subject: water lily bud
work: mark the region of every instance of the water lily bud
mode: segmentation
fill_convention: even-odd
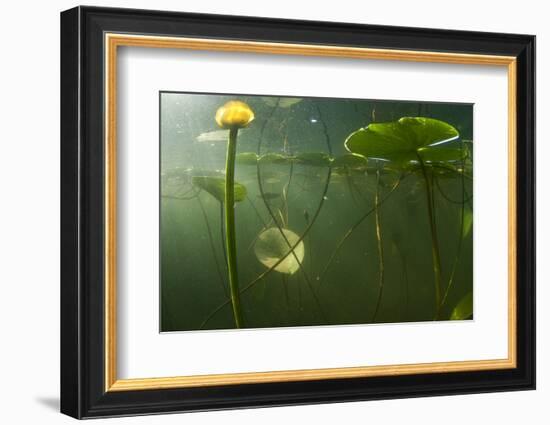
[[[229,101],[218,109],[216,113],[215,119],[219,127],[226,129],[247,127],[254,118],[254,113],[250,107],[245,103],[241,101]]]

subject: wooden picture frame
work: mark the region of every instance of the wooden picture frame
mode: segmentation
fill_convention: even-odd
[[[533,36],[318,22],[87,7],[78,7],[61,13],[61,195],[61,256],[61,412],[77,418],[82,418],[251,407],[532,389],[535,383],[535,40]],[[134,379],[117,379],[116,272],[116,195],[117,52],[121,46],[199,50],[386,60],[413,62],[493,65],[508,68],[508,182],[508,202],[508,219],[508,357],[504,359],[260,372]]]

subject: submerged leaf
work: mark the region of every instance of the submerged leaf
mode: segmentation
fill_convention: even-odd
[[[275,153],[268,153],[259,157],[258,160],[261,164],[286,164],[290,162],[290,158],[287,156],[281,154]]]
[[[236,155],[236,159],[235,159],[237,164],[246,165],[256,165],[258,158],[257,154],[253,152],[244,152]]]
[[[424,162],[435,162],[458,161],[464,159],[467,155],[467,150],[465,147],[461,146],[446,147],[440,146],[430,146],[426,147],[417,149],[420,156]]]
[[[195,176],[191,179],[194,185],[204,190],[216,198],[218,201],[223,203],[225,200],[225,178],[206,176]],[[246,187],[240,183],[234,182],[234,199],[236,203],[242,201],[246,198],[247,192]]]
[[[278,227],[272,227],[260,233],[254,246],[254,251],[257,258],[263,265],[269,268],[273,267],[278,261],[285,258],[273,269],[278,272],[292,275],[299,269],[304,257],[304,245],[303,240],[299,242],[293,251],[295,255],[291,252],[289,254],[290,249],[297,243],[299,239],[298,235],[286,228],[282,228],[283,235]],[[299,261],[296,260],[296,256]]]
[[[456,179],[459,172],[456,166],[452,164],[447,163],[443,162],[431,162],[427,167],[433,174],[435,176],[440,179],[447,179],[449,178]]]
[[[435,119],[420,117],[404,117],[395,122],[383,123],[371,123],[366,127],[358,130],[349,135],[345,142],[345,146],[350,152],[359,154],[369,158],[389,160],[398,163],[417,161],[419,154],[424,161],[436,161],[438,155],[445,160],[458,160],[464,157],[463,150],[458,151],[440,145],[456,140],[459,136],[458,131],[451,125]],[[444,152],[439,152],[435,149],[444,149]]]
[[[302,98],[286,97],[275,97],[271,96],[269,97],[264,97],[263,99],[265,103],[269,106],[273,107],[277,106],[283,108],[288,108],[302,101]]]
[[[472,228],[473,222],[473,214],[472,210],[468,208],[464,210],[463,224],[462,233],[463,238],[466,238],[470,232]]]
[[[281,194],[272,192],[265,192],[265,193],[258,195],[257,196],[258,198],[268,200],[273,200],[281,198]]]
[[[357,154],[352,153],[348,153],[341,156],[337,157],[332,161],[331,166],[334,169],[339,169],[343,168],[348,169],[365,169],[367,166],[367,160],[364,156]]]
[[[450,317],[450,320],[465,320],[469,318],[473,315],[473,295],[471,291],[467,295],[462,298],[453,310]]]
[[[456,140],[459,136],[458,131],[451,125],[443,121],[431,118],[415,117],[403,117],[398,122],[406,132],[414,147],[418,148],[431,145],[440,144]]]
[[[303,152],[305,153],[300,153],[296,155],[293,159],[293,161],[299,164],[304,165],[311,166],[324,167],[329,166],[331,162],[331,158],[326,153],[320,152]]]
[[[214,130],[216,131],[212,131],[199,134],[196,139],[199,142],[227,142],[228,140],[229,131],[227,130]]]

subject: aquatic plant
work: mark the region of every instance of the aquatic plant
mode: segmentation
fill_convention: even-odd
[[[196,139],[197,142],[205,143],[220,142],[226,142],[227,140],[227,130],[214,130],[216,131],[211,131],[202,133],[197,136]]]
[[[254,120],[254,114],[251,108],[245,103],[241,101],[235,100],[228,102],[217,110],[215,117],[216,123],[223,129],[229,129],[226,159],[226,164],[225,175],[226,173],[224,198],[225,206],[225,222],[227,261],[231,299],[235,324],[237,328],[243,327],[243,320],[240,302],[240,297],[237,266],[236,249],[236,237],[234,207],[235,207],[235,187],[234,182],[237,141],[239,129],[246,127]]]
[[[403,117],[397,121],[386,123],[373,123],[350,134],[345,141],[345,146],[350,152],[360,154],[368,158],[372,158],[391,162],[405,169],[418,169],[422,175],[425,183],[426,198],[432,245],[432,260],[434,276],[436,319],[438,317],[442,301],[442,280],[441,261],[434,207],[433,175],[430,175],[429,166],[433,163],[460,161],[465,158],[467,152],[462,144],[451,143],[459,139],[459,133],[452,125],[436,119],[421,117]]]
[[[473,220],[473,213],[471,208],[466,208],[466,203],[470,201],[472,197],[466,198],[465,181],[467,174],[465,173],[466,167],[466,157],[458,167],[450,165],[435,169],[438,171],[435,180],[440,193],[444,199],[452,203],[460,204],[460,224],[458,230],[458,239],[456,252],[446,288],[439,309],[435,315],[439,316],[447,300],[455,279],[455,276],[459,261],[462,249],[463,240],[467,238],[472,228]],[[459,201],[454,201],[447,196],[439,183],[439,179],[449,177],[449,174],[453,174],[453,177],[458,175],[460,178],[462,199]],[[463,141],[463,146],[466,146]],[[471,154],[468,149],[468,154]]]
[[[473,314],[473,293],[469,292],[460,300],[451,313],[450,320],[464,320],[470,318]]]
[[[362,155],[354,153],[348,153],[341,156],[337,157],[332,160],[331,165],[333,171],[340,170],[347,172],[351,170],[366,170],[367,166],[367,158]]]
[[[331,159],[329,155],[323,152],[305,152],[297,154],[293,157],[293,161],[298,164],[302,165],[320,167],[328,167],[331,163]]]
[[[225,202],[226,196],[226,189],[227,183],[225,178],[206,176],[193,176],[192,181],[195,186],[206,191],[221,203]],[[233,182],[234,202],[241,202],[246,198],[247,190],[245,186],[235,181]]]
[[[299,270],[301,261],[303,261],[305,250],[303,241],[298,242],[300,238],[297,234],[288,229],[284,228],[280,230],[276,227],[271,227],[261,232],[255,242],[254,251],[257,258],[263,265],[269,268],[273,266],[274,271],[281,273],[292,275]],[[295,255],[286,255],[288,248],[297,243],[296,248],[292,249]]]
[[[378,294],[372,319],[372,323],[376,320],[380,307],[383,293],[384,283],[384,253],[382,239],[382,230],[380,214],[380,170],[377,170],[376,175],[376,186],[374,200],[375,229],[379,262],[379,271]]]
[[[269,106],[276,108],[276,107],[285,108],[289,108],[296,104],[300,103],[302,100],[302,98],[286,97],[273,97],[269,96],[271,97],[264,97],[263,99],[265,103]]]
[[[256,170],[260,195],[278,233],[277,241],[284,243],[290,250],[273,265],[268,271],[274,270],[279,263],[293,264],[297,269],[288,274],[292,274],[299,269],[304,280],[309,289],[316,304],[322,316],[324,317],[324,313],[319,300],[314,290],[308,275],[302,266],[303,258],[303,251],[301,257],[295,251],[296,248],[303,245],[302,239],[306,236],[304,234],[295,245],[288,237],[286,226],[288,222],[288,194],[293,175],[294,163],[293,158],[289,155],[283,155],[275,153],[269,153],[259,157]],[[287,164],[289,167],[288,179],[283,189],[282,197],[284,214],[280,209],[278,211],[281,223],[279,224],[278,219],[269,202],[268,196],[264,190],[262,174],[260,166],[267,164],[275,165]],[[330,179],[330,169],[329,171],[325,186],[324,193],[326,193]],[[286,278],[283,274],[282,280],[285,293],[287,293],[286,282]],[[258,143],[258,156],[261,151],[262,137],[260,137]],[[325,200],[322,198],[321,206]]]
[[[405,118],[391,123],[376,123],[376,119],[393,119],[419,109],[411,104],[396,105],[373,101],[309,100],[247,96],[256,116],[250,129],[242,130],[251,121],[241,120],[236,124],[217,120],[219,131],[203,120],[202,114],[211,102],[193,104],[194,111],[185,111],[184,120],[173,123],[163,132],[161,198],[192,200],[179,211],[177,201],[162,201],[163,214],[174,220],[164,223],[163,290],[171,311],[163,313],[163,327],[173,330],[197,329],[197,317],[205,329],[429,320],[435,318],[462,320],[458,305],[471,289],[470,283],[472,222],[472,177],[471,144],[451,135],[424,141],[424,129],[411,129]],[[368,150],[349,133],[370,122],[374,123],[353,133],[376,129],[378,125],[394,126],[377,139],[385,138],[383,147],[368,145]],[[466,108],[443,108],[436,113],[450,117],[468,133],[471,128]],[[440,239],[440,304],[432,315],[436,275],[431,268],[435,261],[434,242]],[[181,276],[206,267],[210,271],[196,284],[181,285]],[[233,220],[239,232],[235,247],[230,246],[235,237],[228,222],[233,208]],[[183,295],[197,301],[183,310],[177,299]],[[199,238],[204,250],[199,252],[186,242],[190,238]],[[239,260],[229,260],[226,252],[238,249]],[[217,107],[232,99],[224,95],[219,97]],[[350,117],[351,107],[355,107],[358,117]],[[232,190],[233,204],[225,201]],[[218,275],[225,293],[216,284]],[[341,137],[346,128],[350,137]],[[176,320],[167,320],[172,311]],[[417,127],[432,125],[426,121]],[[323,146],[323,133],[328,146]],[[229,146],[232,138],[235,151]]]
[[[274,164],[288,164],[291,162],[292,158],[286,155],[275,153],[267,153],[258,157],[258,163],[263,164],[261,165]]]
[[[345,243],[351,236],[359,226],[385,202],[389,199],[392,194],[397,190],[403,180],[407,175],[402,173],[394,183],[388,192],[382,197],[355,222],[348,230],[339,241],[326,262],[322,272],[318,275],[319,286],[321,286],[326,276],[327,272],[333,263],[338,253]]]
[[[257,154],[253,152],[243,152],[236,155],[236,164],[245,165],[256,165],[258,158]]]
[[[200,208],[206,228],[211,250],[211,252],[216,268],[221,286],[225,296],[228,296],[227,290],[221,267],[220,266],[216,252],[213,235],[208,218],[206,210],[200,198],[201,197],[197,197],[198,204]],[[225,250],[222,246],[222,250],[224,254],[224,258],[226,259]],[[222,236],[223,238],[223,231]]]
[[[324,186],[321,200],[306,228],[300,236],[298,240],[290,246],[286,253],[279,258],[273,265],[251,281],[240,290],[241,295],[248,291],[274,271],[277,266],[284,261],[284,259],[291,254],[310,232],[316,219],[317,219],[325,201],[326,195],[329,185],[329,179],[327,179]],[[221,310],[230,303],[230,299],[222,303],[205,318],[199,327],[199,329],[203,329],[210,320]],[[323,316],[324,314],[314,293],[313,293],[315,301]],[[372,210],[367,213],[363,219],[372,212]]]

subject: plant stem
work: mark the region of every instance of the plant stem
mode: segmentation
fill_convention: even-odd
[[[441,303],[439,307],[439,313],[443,308],[447,300],[448,295],[453,284],[456,271],[460,258],[462,248],[462,244],[464,237],[463,233],[464,229],[464,219],[466,199],[465,192],[465,185],[464,174],[462,174],[461,183],[462,195],[462,199],[460,217],[460,224],[458,236],[459,236],[457,249],[451,272],[448,283],[445,290]],[[464,160],[462,163],[462,167],[464,170]]]
[[[269,214],[273,220],[286,244],[290,248],[289,254],[293,256],[306,283],[312,294],[314,300],[324,321],[327,322],[326,317],[319,300],[314,290],[308,275],[303,266],[302,263],[294,251],[295,246],[292,245],[286,236],[281,225],[277,222],[276,217],[268,202],[266,201],[262,183],[260,166],[257,163],[257,173],[258,185],[261,196],[264,201],[265,206]],[[330,180],[331,170],[329,167],[326,180],[327,184]],[[322,205],[326,192],[326,186],[323,193]],[[285,226],[284,217],[282,220],[282,225]]]
[[[227,252],[225,240],[224,209],[224,204],[220,202],[220,231],[221,239],[222,251],[224,259],[224,263],[227,269],[228,260],[227,259]]]
[[[435,295],[435,311],[434,320],[438,320],[441,302],[441,261],[440,254],[434,210],[433,186],[423,161],[418,154],[418,156],[421,166],[426,188],[426,195],[429,220],[430,223],[432,252],[432,259],[434,275]]]
[[[401,260],[403,271],[403,280],[405,288],[405,305],[403,314],[404,316],[404,321],[408,320],[409,300],[409,287],[408,274],[407,269],[406,258],[396,242],[394,242],[396,249]]]
[[[243,322],[240,300],[240,293],[239,289],[236,252],[235,208],[234,191],[235,162],[237,141],[238,128],[230,128],[227,150],[226,164],[225,199],[225,228],[227,259],[231,300],[236,328],[242,328]]]
[[[389,192],[380,200],[378,204],[372,207],[351,226],[339,242],[331,254],[323,270],[318,277],[319,283],[320,288],[325,278],[327,272],[334,260],[339,251],[345,242],[369,215],[374,212],[376,206],[379,206],[383,204],[398,187],[405,176],[401,175],[391,188]]]
[[[384,280],[384,265],[381,226],[379,203],[379,193],[380,171],[377,169],[376,191],[375,192],[374,209],[377,245],[379,261],[379,284],[377,300],[375,309],[372,320],[373,323],[376,319],[380,306],[383,292]]]
[[[223,278],[223,274],[220,267],[216,253],[213,236],[206,211],[200,198],[201,197],[197,197],[198,203],[200,207],[203,216],[207,231],[208,237],[210,243],[212,254],[216,267],[217,272],[219,277],[221,286],[226,297],[228,296],[228,292]]]
[[[275,269],[279,264],[283,262],[286,257],[291,254],[300,243],[308,234],[320,213],[325,200],[325,196],[328,190],[330,178],[326,178],[325,185],[323,191],[323,196],[315,212],[308,225],[300,237],[281,258],[268,269],[263,272],[250,282],[241,290],[241,294],[247,291],[259,282],[261,281]],[[231,302],[228,300],[221,304],[206,317],[199,328],[199,329],[203,329],[206,324],[223,308]]]

